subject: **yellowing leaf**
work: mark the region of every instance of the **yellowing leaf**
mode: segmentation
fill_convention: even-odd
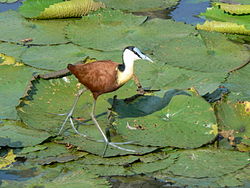
[[[214,4],[220,7],[220,9],[221,9],[225,11],[225,12],[229,12],[231,14],[250,14],[250,5],[238,5],[234,4],[220,3],[216,3]]]
[[[59,18],[76,17],[80,17],[87,14],[91,11],[94,11],[100,8],[104,8],[105,7],[103,3],[99,2],[95,2],[92,0],[70,0],[72,1],[67,1],[58,3],[51,5],[42,12],[40,12],[42,13],[38,16],[34,18],[43,19]]]
[[[0,157],[0,169],[4,168],[9,165],[13,163],[14,161],[15,163],[15,159],[16,155],[13,153],[13,149],[12,151],[11,149],[5,157]]]
[[[212,21],[206,21],[203,25],[197,24],[196,28],[202,30],[210,31],[214,31],[226,33],[241,34],[250,35],[250,30],[246,29],[244,25],[240,25],[235,23],[228,22]]]

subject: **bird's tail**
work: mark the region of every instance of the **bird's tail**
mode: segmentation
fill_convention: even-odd
[[[68,64],[67,68],[71,73],[74,72],[75,65],[71,64]]]

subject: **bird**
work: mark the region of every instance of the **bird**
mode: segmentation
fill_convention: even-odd
[[[118,145],[122,143],[114,143],[109,141],[105,133],[104,133],[95,117],[96,102],[99,96],[103,94],[115,91],[121,87],[131,79],[134,78],[137,85],[139,89],[143,89],[134,73],[134,61],[141,59],[146,60],[150,62],[154,62],[150,58],[140,51],[137,47],[133,46],[129,46],[124,48],[122,57],[123,63],[119,63],[109,60],[100,60],[85,64],[78,64],[74,65],[72,64],[68,64],[67,68],[78,80],[86,88],[79,90],[77,95],[72,107],[62,125],[59,132],[60,135],[65,125],[68,120],[70,121],[72,127],[76,133],[81,135],[87,138],[87,135],[81,133],[75,128],[72,117],[76,105],[80,97],[84,92],[88,90],[92,92],[93,98],[93,105],[92,110],[90,116],[92,120],[101,134],[104,140],[102,140],[105,144],[105,148],[103,154],[104,157],[107,147],[110,146],[126,151],[135,152],[135,150],[128,149],[118,146]],[[126,142],[123,143],[126,144]]]

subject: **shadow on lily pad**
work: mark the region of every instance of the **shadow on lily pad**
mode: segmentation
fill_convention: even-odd
[[[161,91],[157,92],[152,95],[135,95],[129,98],[125,99],[108,99],[108,101],[111,105],[113,103],[112,107],[114,112],[118,113],[118,118],[137,117],[145,116],[151,114],[164,108],[168,105],[173,97],[177,95],[184,95],[191,96],[190,94],[182,90],[174,89],[170,89],[172,90],[165,91]]]

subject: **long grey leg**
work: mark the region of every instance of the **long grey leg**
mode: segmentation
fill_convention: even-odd
[[[78,134],[82,135],[82,136],[86,137],[86,135],[79,133],[75,127],[73,122],[72,117],[75,107],[77,104],[80,97],[87,89],[84,88],[84,89],[79,90],[74,102],[72,107],[70,111],[67,115],[67,116],[64,121],[59,131],[58,135],[60,135],[65,125],[69,118],[72,127],[74,131]]]
[[[94,98],[93,106],[91,114],[90,114],[92,119],[99,131],[103,137],[104,138],[105,146],[103,153],[103,157],[105,155],[108,145],[110,145],[121,150],[127,151],[130,152],[137,152],[134,150],[123,148],[121,147],[116,145],[116,143],[109,142],[105,134],[102,130],[100,126],[95,117],[95,109],[96,105],[96,101]]]

